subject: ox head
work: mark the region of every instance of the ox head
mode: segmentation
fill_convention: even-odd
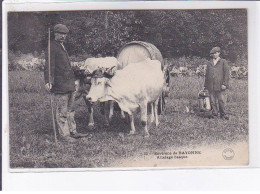
[[[92,74],[87,71],[89,70],[82,69],[78,68],[80,67],[72,66],[72,69],[74,73],[75,78],[80,81],[80,83],[90,84],[91,80],[91,78]]]
[[[113,68],[100,68],[94,71],[92,75],[91,82],[91,87],[89,92],[86,98],[90,103],[93,103],[97,101],[106,101],[105,97],[106,99],[107,90],[110,86],[110,77],[111,79],[114,75],[116,70],[116,67],[111,67]]]

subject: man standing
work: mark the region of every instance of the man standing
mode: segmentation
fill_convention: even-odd
[[[62,141],[75,142],[75,138],[81,137],[81,134],[76,132],[76,124],[74,118],[75,112],[74,108],[75,104],[74,102],[75,98],[75,79],[73,70],[72,70],[67,51],[64,46],[64,42],[69,31],[65,25],[61,24],[57,24],[54,28],[54,34],[55,40],[51,41],[50,46],[50,68],[49,70],[48,58],[48,54],[46,54],[46,62],[44,72],[45,81],[46,85],[45,86],[47,90],[53,94],[54,99],[54,103],[56,107],[56,121],[58,125],[58,131]]]
[[[204,87],[209,91],[211,104],[213,111],[212,115],[214,116],[218,116],[218,112],[217,103],[218,101],[220,117],[227,120],[229,119],[225,112],[225,90],[229,88],[229,68],[228,64],[226,60],[220,58],[220,48],[218,47],[214,47],[210,52],[211,57],[212,56],[213,60],[210,61],[207,65]]]

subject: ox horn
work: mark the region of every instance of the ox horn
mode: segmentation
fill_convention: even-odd
[[[104,74],[106,77],[110,78],[114,76],[116,70],[115,65],[114,67],[108,68],[106,68],[106,70]]]
[[[112,77],[115,73],[117,68],[115,67],[117,66],[113,66],[113,67],[109,69],[109,73]]]

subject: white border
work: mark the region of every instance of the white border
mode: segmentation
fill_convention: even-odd
[[[3,138],[3,189],[17,188],[22,189],[44,189],[49,188],[53,189],[57,188],[68,189],[74,188],[75,185],[81,184],[79,188],[84,188],[86,177],[88,181],[87,186],[95,180],[96,177],[99,183],[99,175],[103,174],[107,182],[113,185],[115,180],[118,188],[122,188],[122,185],[129,184],[129,180],[139,188],[143,188],[142,184],[147,178],[152,181],[159,180],[154,176],[168,176],[174,173],[181,177],[184,175],[183,172],[187,173],[188,177],[184,176],[186,178],[193,177],[193,174],[202,174],[205,172],[217,172],[211,168],[207,170],[203,167],[198,167],[205,169],[201,170],[191,168],[187,171],[188,167],[172,168],[115,168],[77,169],[50,169],[57,172],[64,171],[57,173],[46,172],[46,169],[29,169],[30,172],[42,172],[40,173],[29,173],[27,169],[18,171],[27,173],[10,173],[8,169],[9,165],[8,140],[8,121],[9,117],[8,112],[8,86],[7,50],[7,11],[51,11],[74,10],[85,10],[130,9],[205,9],[228,8],[248,8],[248,20],[249,38],[248,43],[249,47],[248,51],[249,55],[249,114],[249,144],[250,148],[249,159],[250,164],[242,171],[249,170],[249,167],[260,167],[260,161],[259,157],[260,151],[260,134],[257,129],[260,124],[259,115],[259,87],[257,83],[260,83],[260,77],[258,73],[260,69],[258,64],[259,60],[259,36],[260,32],[259,27],[259,2],[175,2],[109,2],[57,2],[56,4],[48,2],[29,2],[20,2],[13,3],[3,2],[3,86],[2,84],[3,104],[2,132]],[[224,169],[219,169],[217,173],[227,173]],[[233,173],[241,171],[241,169],[232,169]],[[67,176],[71,183],[63,182]],[[181,182],[179,178],[175,178],[174,181]],[[63,172],[72,170],[81,172]],[[198,183],[194,176],[194,183]],[[39,182],[44,182],[45,184],[39,185]],[[77,177],[84,177],[84,181],[80,178]],[[148,184],[153,187],[157,185]],[[239,168],[237,167],[226,167],[229,168]],[[130,177],[125,178],[125,174]],[[152,176],[149,174],[158,174]],[[135,179],[141,182],[135,182]],[[111,186],[104,184],[109,188]],[[170,181],[166,178],[166,182]],[[143,175],[145,178],[142,180]],[[130,176],[136,176],[133,178]],[[153,180],[150,178],[156,178]]]
[[[36,0],[32,0],[28,2],[30,0],[19,0],[13,1],[4,1],[5,6],[7,4],[6,11],[49,11],[84,10],[122,10],[137,9],[135,10],[146,9],[154,10],[163,9],[219,9],[232,8],[236,9],[241,8],[256,8],[257,2],[239,1],[226,2],[206,1],[195,1],[197,2],[190,1],[186,2],[176,1],[129,1],[115,2],[113,1],[85,2],[74,0],[76,1],[54,1],[44,0],[40,2]]]

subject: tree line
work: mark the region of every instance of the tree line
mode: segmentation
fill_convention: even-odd
[[[209,10],[206,9],[202,10],[120,10],[98,11],[77,11],[55,12],[8,12],[8,41],[9,49],[14,52],[19,51],[23,53],[32,53],[35,51],[40,52],[47,47],[48,39],[48,28],[53,29],[54,25],[58,23],[64,23],[70,30],[66,44],[66,47],[70,55],[88,55],[95,56],[99,55],[108,56],[115,56],[120,48],[128,42],[135,40],[145,41],[154,44],[162,53],[163,57],[168,58],[186,56],[195,56],[208,58],[210,49],[214,46],[220,46],[222,49],[222,55],[230,61],[234,61],[243,58],[247,58],[247,9],[219,9]]]

